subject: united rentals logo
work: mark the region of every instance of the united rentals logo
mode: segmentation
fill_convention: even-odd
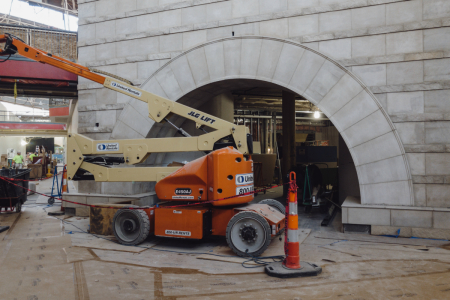
[[[119,143],[98,143],[97,146],[97,150],[101,152],[108,152],[119,151]]]
[[[236,175],[236,185],[245,185],[252,184],[253,182],[253,173],[249,173],[245,174],[240,174]]]
[[[134,89],[112,81],[111,84],[112,87],[119,89],[129,94],[140,97],[143,94],[139,91]]]

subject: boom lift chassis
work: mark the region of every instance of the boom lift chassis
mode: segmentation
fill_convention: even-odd
[[[159,199],[164,201],[156,206],[141,208],[133,207],[117,210],[112,225],[114,234],[122,244],[135,245],[145,240],[150,233],[160,236],[197,239],[210,235],[226,236],[229,245],[237,255],[260,255],[268,247],[271,238],[281,233],[284,228],[284,207],[278,202],[270,199],[258,204],[248,204],[253,198],[253,185],[252,140],[248,130],[244,125],[236,125],[184,105],[148,92],[117,76],[85,67],[28,45],[18,38],[10,34],[0,35],[0,44],[5,43],[4,49],[0,51],[0,56],[18,55],[62,69],[101,84],[107,88],[147,103],[150,118],[156,122],[169,122],[170,117],[175,114],[194,121],[197,128],[207,133],[197,136],[191,136],[181,129],[176,129],[186,137],[118,140],[93,140],[82,135],[72,133],[68,135],[67,150],[67,171],[69,180],[92,178],[96,181],[107,182],[156,181],[156,192]],[[152,152],[204,151],[209,154],[182,167],[156,167],[112,168],[107,165],[115,162],[133,165],[144,162]],[[123,157],[98,157],[120,153]],[[224,201],[213,201],[222,198],[228,198],[241,195]],[[199,205],[183,206],[197,201]],[[211,132],[206,132],[205,127],[213,128]]]

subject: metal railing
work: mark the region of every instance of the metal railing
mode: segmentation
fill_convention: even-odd
[[[49,112],[47,111],[42,111],[39,109],[34,110],[36,111],[0,111],[0,122],[40,122],[38,123],[45,122],[50,122]]]

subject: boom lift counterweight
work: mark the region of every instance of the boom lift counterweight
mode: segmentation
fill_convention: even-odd
[[[260,255],[268,246],[272,237],[280,233],[284,227],[284,210],[270,201],[265,204],[247,204],[253,200],[253,194],[245,194],[253,190],[252,138],[247,128],[243,125],[236,125],[184,105],[146,91],[117,76],[103,76],[85,67],[30,46],[11,34],[0,35],[0,43],[5,43],[4,49],[0,51],[0,56],[20,55],[35,61],[48,64],[101,84],[105,87],[147,103],[150,118],[156,122],[168,122],[185,137],[95,141],[80,134],[68,134],[67,150],[68,179],[77,180],[87,173],[97,181],[111,182],[156,181],[155,189],[159,200],[164,201],[156,207],[148,207],[141,209],[121,209],[117,211],[112,224],[114,233],[122,244],[135,245],[143,241],[151,233],[160,236],[200,239],[208,235],[226,236],[229,246],[239,255]],[[110,168],[111,164],[124,163],[132,165],[144,162],[152,152],[203,151],[210,154],[188,163],[182,167],[162,167]],[[193,137],[170,122],[169,117],[174,114],[192,120],[205,134]],[[208,202],[192,206],[186,206],[172,209],[173,203],[185,202]],[[106,155],[121,154],[123,158],[111,157],[95,158],[99,155]],[[229,197],[234,197],[223,201],[210,201]],[[206,126],[214,130],[208,133],[204,130]]]

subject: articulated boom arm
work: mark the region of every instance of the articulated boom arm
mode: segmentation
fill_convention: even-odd
[[[0,35],[0,43],[5,43],[4,50],[0,50],[0,56],[9,56],[18,54],[24,57],[62,69],[101,84],[105,87],[147,103],[150,118],[157,122],[166,121],[170,114],[176,114],[191,120],[195,122],[197,127],[207,126],[216,130],[209,133],[194,137],[176,138],[95,141],[81,135],[75,134],[69,135],[67,152],[68,164],[68,177],[72,179],[79,168],[86,170],[92,173],[97,181],[157,181],[159,174],[169,174],[178,168],[134,168],[130,169],[118,168],[108,168],[84,161],[84,155],[93,155],[124,154],[125,163],[132,165],[142,162],[153,152],[210,151],[214,149],[214,144],[224,137],[231,135],[238,150],[244,154],[251,154],[250,150],[252,146],[248,144],[248,129],[242,125],[237,125],[151,93],[118,79],[100,75],[83,66],[53,55],[42,50],[31,47],[18,38],[10,34]],[[136,175],[136,170],[139,170],[139,175]]]

